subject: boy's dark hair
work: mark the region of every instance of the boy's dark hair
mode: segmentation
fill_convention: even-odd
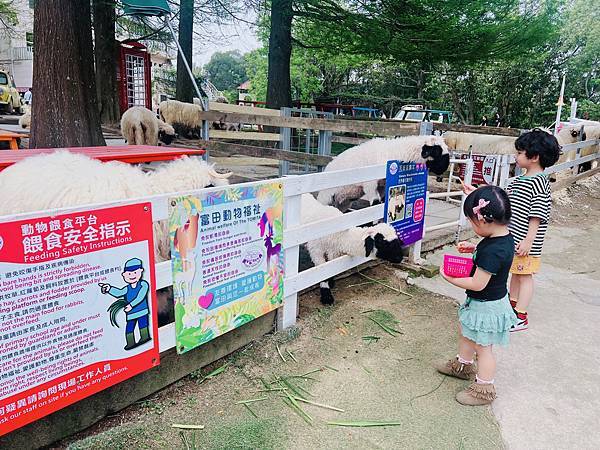
[[[545,131],[538,128],[536,128],[520,136],[515,142],[515,147],[517,151],[524,151],[528,159],[539,156],[539,161],[542,168],[546,168],[552,166],[558,161],[560,154],[560,146],[555,136]]]
[[[508,224],[512,215],[509,197],[507,193],[502,188],[495,186],[482,186],[469,194],[465,200],[463,207],[464,214],[469,218],[473,220],[477,220],[477,214],[473,209],[479,206],[481,199],[488,203],[478,211],[487,223],[493,222],[504,225]]]

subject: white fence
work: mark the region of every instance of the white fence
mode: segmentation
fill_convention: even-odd
[[[344,214],[343,218],[337,217],[302,225],[300,221],[301,195],[339,186],[386,178],[386,165],[377,165],[362,168],[286,177],[281,179],[284,186],[284,222],[285,276],[284,292],[286,296],[283,305],[278,311],[278,328],[285,328],[295,324],[298,308],[297,294],[302,290],[366,262],[367,258],[345,256],[298,273],[299,247],[306,242],[382,218],[385,205],[381,204]],[[108,203],[85,205],[57,210],[35,212],[9,216],[0,217],[0,222],[19,220],[43,216],[50,216],[86,210],[98,209],[139,202],[151,202],[154,222],[168,219],[168,202],[171,197],[198,193],[201,191],[189,191]],[[172,285],[171,261],[156,263],[156,289],[164,288]],[[175,347],[175,337],[174,322],[159,328],[159,343],[161,352]],[[455,227],[463,223],[465,219],[461,215],[457,220],[427,228],[426,232],[442,228]],[[452,160],[456,163],[464,163],[471,167],[467,172],[472,174],[472,159],[467,160]],[[420,254],[420,241],[415,246],[413,253],[418,260]],[[201,192],[217,191],[223,188],[209,188]],[[430,199],[439,194],[429,194]],[[459,191],[453,195],[463,195]],[[236,185],[242,187],[248,183]]]

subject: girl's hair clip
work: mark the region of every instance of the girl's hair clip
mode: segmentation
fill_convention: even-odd
[[[477,217],[480,220],[484,220],[484,215],[482,215],[480,211],[490,203],[490,201],[487,201],[483,199],[479,199],[479,201],[478,205],[473,208],[473,212]]]

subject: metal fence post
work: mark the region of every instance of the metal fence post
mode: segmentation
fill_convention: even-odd
[[[459,223],[457,228],[456,237],[456,242],[460,241],[460,235],[462,230],[466,225],[466,218],[464,214],[463,207],[467,195],[463,191],[461,198],[461,202],[459,216]],[[471,186],[474,169],[474,162],[471,156],[467,161],[465,170],[464,183]]]
[[[291,128],[285,127],[280,127],[280,138],[279,147],[280,149],[290,151],[291,149]],[[279,176],[281,177],[289,174],[289,161],[280,160],[279,167]],[[291,108],[287,107],[282,107],[280,110],[280,117],[291,117]]]

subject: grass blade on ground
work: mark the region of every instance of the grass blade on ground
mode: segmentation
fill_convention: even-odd
[[[205,428],[205,426],[203,425],[183,424],[172,424],[172,428],[182,429],[187,430],[201,430]]]
[[[248,410],[250,414],[256,418],[258,418],[258,417],[255,412],[251,409],[249,405],[245,403],[243,403],[243,406]]]
[[[346,412],[342,409],[331,406],[314,402],[304,399],[297,397],[294,398],[298,401],[299,401],[316,406],[323,408],[332,410],[340,412]]]
[[[269,398],[267,397],[261,397],[259,398],[250,399],[246,400],[243,400],[235,402],[235,404],[244,404],[257,402],[266,400]]]
[[[404,425],[400,422],[384,421],[367,421],[345,422],[341,422],[335,421],[333,422],[327,422],[326,425],[349,427],[368,427],[391,426],[397,426]]]
[[[286,351],[291,358],[294,362],[298,363],[298,362],[294,355],[288,350],[286,350]]]
[[[278,345],[279,344],[276,344],[276,348],[279,355],[284,363],[286,363],[287,362],[282,353]]]

